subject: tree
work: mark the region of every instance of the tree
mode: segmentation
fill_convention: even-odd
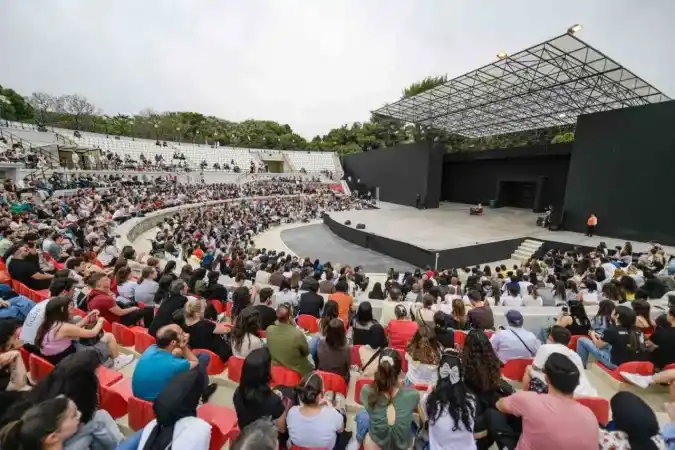
[[[16,120],[21,121],[28,120],[32,120],[34,113],[33,109],[30,104],[26,102],[26,100],[12,89],[4,88],[0,85],[0,96],[4,98],[0,107],[0,114],[2,114],[2,118],[9,120]]]
[[[569,143],[574,141],[575,137],[575,133],[573,132],[567,132],[556,135],[551,141],[551,143],[555,144],[560,143]]]
[[[75,129],[79,130],[84,118],[94,115],[97,109],[96,106],[89,102],[84,96],[77,94],[71,94],[60,97],[59,102],[64,112],[71,115],[75,124]]]
[[[38,114],[38,118],[39,122],[43,125],[47,123],[47,113],[55,110],[56,104],[56,99],[48,93],[41,92],[37,92],[28,97],[27,96],[27,101],[33,108]]]
[[[447,82],[447,75],[442,75],[440,76],[429,76],[418,82],[415,82],[403,89],[402,94],[402,98],[408,98],[434,88]]]

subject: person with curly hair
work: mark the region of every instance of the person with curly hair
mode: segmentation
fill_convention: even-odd
[[[467,335],[462,356],[462,364],[465,369],[465,383],[468,389],[476,398],[475,423],[474,428],[478,449],[483,450],[489,449],[496,439],[487,432],[486,413],[495,408],[496,402],[502,397],[510,395],[514,390],[506,383],[502,383],[500,370],[501,364],[486,334],[480,330],[472,330]]]
[[[259,337],[260,327],[260,319],[259,312],[253,307],[247,307],[236,317],[235,324],[231,332],[230,337],[233,355],[240,358],[246,358],[250,352],[264,346],[263,340]]]
[[[475,411],[475,397],[467,388],[465,382],[465,372],[460,355],[454,352],[443,353],[438,369],[438,382],[430,392],[424,396],[421,403],[429,424],[429,443],[431,448],[476,450],[476,442],[473,435]]]
[[[436,383],[437,375],[437,367],[440,361],[441,352],[441,348],[438,342],[434,331],[425,324],[419,327],[406,348],[406,353],[405,357],[408,361],[408,371],[406,375],[405,382],[406,386],[410,386],[418,384],[427,384],[432,385]]]

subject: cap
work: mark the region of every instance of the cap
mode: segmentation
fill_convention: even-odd
[[[511,310],[506,313],[506,318],[509,325],[518,326],[522,326],[524,321],[523,316],[519,311],[515,310]]]

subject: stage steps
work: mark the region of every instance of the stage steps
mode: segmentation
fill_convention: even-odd
[[[520,261],[525,261],[529,260],[534,253],[543,245],[543,242],[531,239],[525,239],[521,244],[515,251],[511,256],[511,260],[512,259]]]

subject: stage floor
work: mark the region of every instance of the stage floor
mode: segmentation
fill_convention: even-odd
[[[442,203],[438,209],[418,210],[416,208],[381,202],[379,210],[348,211],[331,213],[331,217],[340,224],[350,219],[353,227],[360,222],[366,225],[365,231],[380,236],[408,243],[430,251],[442,250],[524,237],[588,246],[596,246],[603,241],[611,248],[626,243],[622,240],[601,236],[587,237],[580,233],[565,231],[551,231],[535,226],[538,215],[530,210],[506,207],[495,209],[485,208],[484,216],[469,216],[469,209],[472,205],[452,203]],[[632,241],[634,251],[644,251],[650,249],[650,244]],[[663,247],[671,254],[675,253],[675,247]]]

